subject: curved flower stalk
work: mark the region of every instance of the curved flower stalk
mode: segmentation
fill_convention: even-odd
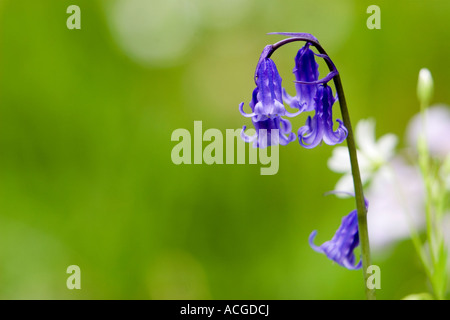
[[[300,144],[307,148],[313,148],[324,142],[331,145],[339,143],[346,139],[350,157],[351,169],[355,187],[354,191],[357,209],[344,219],[344,226],[338,230],[336,237],[326,244],[314,248],[324,253],[345,265],[354,269],[360,265],[353,265],[354,260],[346,252],[343,259],[339,258],[340,248],[350,249],[359,241],[361,248],[361,264],[364,271],[364,283],[367,299],[375,299],[375,290],[366,286],[369,275],[366,271],[370,264],[370,250],[367,226],[367,209],[365,204],[354,139],[340,76],[334,64],[316,38],[308,33],[275,33],[289,37],[274,44],[265,47],[258,62],[255,73],[255,82],[257,86],[253,92],[252,99],[250,103],[251,113],[244,113],[242,102],[239,107],[241,114],[251,118],[257,132],[252,138],[244,134],[244,127],[241,135],[245,142],[253,142],[254,146],[262,148],[269,145],[268,138],[261,142],[264,132],[260,133],[260,129],[267,130],[278,130],[278,133],[271,133],[271,144],[279,143],[286,144],[296,138],[288,121],[281,118],[283,116],[295,116],[304,111],[315,111],[314,118],[309,117],[305,125],[298,130]],[[293,108],[298,109],[297,113],[291,114],[283,108],[283,90],[281,86],[281,79],[273,62],[270,58],[275,51],[287,44],[295,41],[302,41],[306,43],[296,56],[296,66],[294,70],[297,95],[291,98],[284,90],[284,97],[287,103]],[[338,98],[343,121],[337,120],[339,127],[333,132],[332,106]],[[318,66],[315,60],[315,56],[323,58],[330,70],[329,74],[322,79],[318,79]],[[333,79],[337,94],[337,98],[333,98],[332,89],[326,84]],[[344,235],[346,246],[337,245]],[[319,53],[315,54],[310,50],[311,45],[315,47]]]
[[[297,96],[291,97],[283,88],[283,97],[288,104],[293,108],[297,108],[301,111],[315,111],[315,117],[308,117],[305,125],[298,130],[299,144],[306,148],[313,148],[321,144],[322,141],[329,145],[333,145],[341,143],[345,140],[348,132],[341,120],[337,120],[339,126],[337,130],[333,132],[332,106],[337,99],[333,98],[332,89],[326,84],[338,73],[331,59],[325,54],[316,54],[311,49],[311,43],[307,42],[298,52],[295,58],[295,66],[293,70],[296,79],[295,84]],[[331,72],[324,78],[319,80],[319,66],[314,57],[318,56],[326,60],[332,67]]]

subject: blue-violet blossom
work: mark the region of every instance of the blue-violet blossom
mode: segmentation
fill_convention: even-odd
[[[247,114],[243,109],[244,103],[239,104],[239,110],[244,117],[251,117],[256,130],[256,135],[250,137],[244,134],[245,125],[240,136],[247,142],[253,142],[255,147],[264,147],[276,144],[287,144],[295,139],[295,134],[291,132],[291,125],[289,121],[280,117],[284,116],[293,117],[305,111],[315,110],[314,118],[308,117],[306,124],[298,130],[299,144],[306,148],[314,148],[323,141],[331,146],[340,143],[346,139],[348,131],[341,120],[337,120],[339,127],[333,132],[332,107],[336,99],[333,97],[331,88],[327,86],[327,82],[334,78],[338,73],[331,59],[326,54],[316,54],[310,49],[311,43],[307,42],[298,52],[295,61],[296,65],[293,72],[296,78],[296,89],[297,95],[291,98],[281,86],[282,81],[275,64],[270,58],[273,49],[271,45],[265,47],[261,55],[256,68],[254,77],[256,85],[252,95],[252,99],[249,104],[252,112]],[[315,56],[326,59],[331,71],[325,78],[319,79],[318,65],[315,60]],[[294,113],[288,113],[283,104],[283,97],[292,108],[299,109]],[[265,134],[261,134],[258,130],[267,130]],[[278,129],[276,135],[269,131]],[[267,138],[272,138],[269,142]]]
[[[249,105],[251,106],[252,113],[248,114],[244,112],[243,107],[244,103],[242,102],[239,106],[241,114],[246,117],[251,117],[256,121],[267,120],[268,117],[285,116],[293,117],[299,114],[300,112],[290,114],[292,113],[287,112],[283,104],[281,78],[275,64],[271,58],[261,58],[258,64],[255,75],[255,79],[256,87],[253,92],[252,99]]]
[[[306,122],[306,125],[302,127],[298,130],[298,138],[301,145],[306,148],[313,148],[320,144],[323,140],[327,145],[333,145],[341,143],[346,139],[348,132],[341,120],[337,119],[339,126],[334,132],[333,129],[332,106],[336,100],[333,96],[331,87],[330,87],[325,83],[318,86],[314,100],[314,106],[315,114],[313,118],[309,116]]]
[[[303,82],[307,82],[310,84],[307,84],[296,82],[295,89],[296,87],[296,97],[291,97],[283,88],[283,97],[286,103],[289,104],[292,108],[296,108],[303,111],[311,111],[314,109],[313,100],[315,96],[317,88],[317,84],[312,84],[318,81],[319,77],[318,64],[315,60],[315,54],[310,48],[311,43],[307,42],[298,52],[295,58],[295,65],[293,72],[297,81]]]
[[[291,130],[291,125],[289,121],[280,117],[275,117],[271,118],[266,118],[266,120],[256,121],[252,119],[254,125],[256,130],[256,134],[250,137],[245,134],[246,126],[244,126],[241,132],[241,138],[246,142],[253,142],[253,147],[264,148],[268,146],[280,144],[282,145],[286,145],[296,139],[295,134]],[[284,136],[287,134],[289,136]]]
[[[260,58],[255,71],[255,79],[256,87],[253,92],[252,99],[249,104],[252,111],[249,115],[243,111],[243,102],[239,105],[239,109],[242,115],[246,117],[251,117],[254,126],[256,130],[256,135],[249,137],[244,133],[246,126],[243,127],[241,134],[242,139],[246,142],[253,142],[253,147],[264,148],[268,146],[280,144],[285,145],[296,139],[295,133],[291,132],[292,128],[288,120],[281,118],[281,116],[286,116],[290,117],[298,115],[301,111],[292,114],[287,112],[283,104],[281,78],[275,64],[271,59],[267,57],[271,47],[267,46],[263,51]]]
[[[330,259],[336,262],[340,265],[348,269],[354,270],[362,268],[362,261],[355,265],[355,256],[353,251],[359,244],[359,239],[358,222],[357,211],[356,209],[342,219],[342,223],[331,240],[324,242],[321,246],[316,246],[313,242],[317,232],[316,230],[312,232],[309,238],[309,243],[312,248],[319,253],[323,253]]]

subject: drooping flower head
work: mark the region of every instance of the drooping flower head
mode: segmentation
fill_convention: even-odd
[[[309,116],[306,122],[306,125],[302,127],[298,130],[298,138],[301,145],[306,148],[313,148],[320,144],[323,140],[327,145],[333,145],[341,143],[346,139],[348,132],[341,120],[337,119],[339,126],[334,132],[333,127],[332,106],[337,99],[333,97],[332,90],[326,83],[318,86],[314,100],[314,106],[315,114],[313,118]]]
[[[336,99],[333,97],[331,88],[327,86],[327,82],[334,78],[338,73],[331,59],[325,54],[316,54],[311,49],[312,42],[308,42],[299,50],[295,59],[295,66],[294,70],[297,94],[294,98],[289,96],[282,87],[282,81],[275,64],[270,57],[277,45],[269,45],[264,48],[256,67],[254,79],[256,86],[249,104],[252,113],[246,113],[243,109],[244,103],[239,104],[239,110],[244,117],[251,117],[255,128],[273,129],[279,128],[282,123],[282,128],[279,132],[279,143],[287,144],[292,141],[292,135],[290,123],[282,118],[283,116],[293,117],[304,111],[316,110],[314,118],[308,117],[306,125],[298,130],[300,144],[306,148],[314,148],[323,141],[327,144],[332,145],[340,143],[346,138],[348,132],[342,121],[338,120],[339,127],[333,132],[332,106]],[[330,69],[330,73],[323,78],[319,79],[318,65],[315,60],[315,56],[325,59]],[[267,146],[271,143],[261,143],[258,131],[255,136],[249,137],[242,133],[244,141],[256,141],[256,146]],[[298,109],[296,113],[288,113],[283,104],[283,97],[291,107]],[[307,38],[316,43],[317,39],[308,34]],[[288,33],[280,33],[287,35],[296,35]]]
[[[342,222],[332,239],[323,243],[322,245],[318,246],[314,244],[314,239],[318,231],[313,231],[309,237],[309,245],[317,252],[325,254],[329,258],[345,268],[352,270],[360,269],[362,267],[362,263],[361,259],[356,265],[356,260],[354,250],[359,244],[358,215],[357,210],[355,210],[343,217]],[[367,209],[368,204],[367,200],[364,201]]]
[[[283,104],[282,89],[282,81],[275,64],[273,60],[267,57],[267,46],[263,52],[257,65],[255,73],[255,79],[256,87],[253,92],[250,106],[252,113],[248,114],[244,112],[243,107],[244,103],[242,102],[239,107],[241,114],[247,117],[252,117],[254,121],[260,121],[279,116],[288,116],[290,117],[298,115],[300,112],[292,114],[287,112]]]
[[[353,210],[348,216],[343,217],[341,226],[340,226],[331,240],[324,242],[321,246],[316,246],[313,242],[317,232],[316,230],[312,232],[309,238],[309,244],[317,252],[325,254],[328,258],[336,262],[340,265],[348,269],[358,269],[362,267],[362,261],[355,265],[355,256],[353,251],[359,244],[359,237],[357,215],[357,210]]]
[[[314,109],[313,100],[315,96],[318,84],[312,84],[319,80],[319,66],[315,59],[315,54],[310,48],[311,43],[307,42],[298,52],[295,58],[295,65],[293,72],[297,81],[312,83],[310,84],[305,84],[297,82],[295,86],[296,92],[296,96],[292,97],[283,88],[283,96],[287,104],[289,104],[292,108],[296,108],[303,111],[311,111]]]
[[[264,148],[268,146],[280,144],[285,145],[296,139],[296,135],[291,131],[292,129],[290,122],[281,116],[291,117],[299,114],[299,112],[292,114],[287,112],[283,104],[281,78],[273,60],[267,57],[272,46],[267,46],[263,51],[258,62],[255,73],[255,78],[256,87],[253,91],[252,98],[249,105],[253,113],[246,114],[243,109],[244,103],[239,104],[239,110],[243,116],[252,118],[252,122],[256,130],[256,134],[250,137],[244,133],[246,126],[244,126],[241,135],[242,139],[246,142],[253,142],[253,147]]]
[[[253,142],[253,147],[264,148],[268,146],[280,144],[282,145],[286,145],[296,139],[295,134],[291,130],[291,125],[289,121],[280,117],[274,117],[272,118],[266,118],[266,120],[256,121],[252,119],[256,132],[254,136],[249,136],[244,133],[246,126],[243,127],[241,134],[242,139],[246,142]]]

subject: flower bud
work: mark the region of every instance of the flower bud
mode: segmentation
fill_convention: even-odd
[[[425,105],[425,106],[429,104],[430,101],[433,94],[433,79],[430,71],[426,68],[422,68],[419,73],[417,90],[417,94],[419,99],[421,103]]]

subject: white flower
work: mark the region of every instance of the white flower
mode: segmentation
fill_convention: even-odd
[[[389,245],[399,240],[409,238],[411,230],[421,230],[425,224],[424,205],[425,196],[422,177],[418,168],[407,164],[401,157],[396,157],[390,161],[389,165],[385,165],[377,172],[366,191],[365,196],[369,199],[368,222],[369,234],[371,245],[375,250],[384,248]]]
[[[426,109],[425,114],[425,134],[428,147],[431,156],[442,158],[445,158],[450,152],[450,108],[445,105],[435,105]],[[422,123],[421,114],[419,113],[413,117],[410,122],[407,129],[407,135],[408,143],[411,147],[416,148],[418,143],[418,138],[422,129]]]
[[[356,126],[355,135],[355,141],[358,149],[357,154],[362,183],[365,184],[372,179],[373,175],[394,156],[396,147],[398,140],[394,134],[386,134],[376,141],[375,136],[375,122],[372,118],[365,120],[360,120]],[[338,182],[335,187],[336,191],[354,192],[353,179],[352,180],[350,161],[348,150],[346,147],[338,147],[333,150],[332,156],[328,161],[328,166],[332,171],[345,174]]]

